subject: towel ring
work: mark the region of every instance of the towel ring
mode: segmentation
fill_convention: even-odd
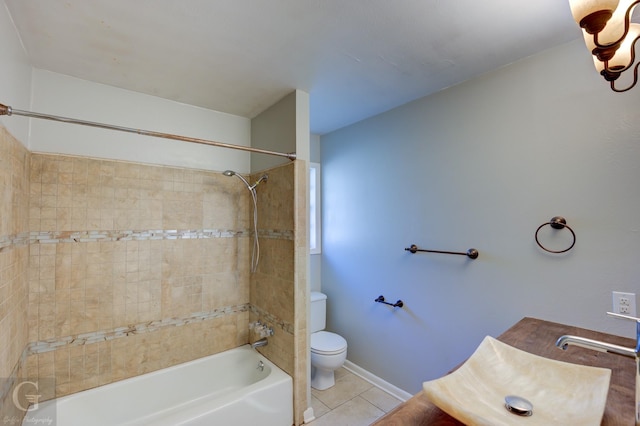
[[[566,252],[572,249],[576,242],[576,236],[574,231],[566,223],[566,218],[559,216],[554,216],[548,223],[544,223],[537,228],[535,235],[535,240],[539,247],[546,251],[551,253],[558,254]],[[573,237],[572,243],[567,249],[561,250],[556,251],[545,248],[540,242],[538,238],[538,234],[541,228],[548,225],[555,229],[560,229],[567,228],[571,233]]]

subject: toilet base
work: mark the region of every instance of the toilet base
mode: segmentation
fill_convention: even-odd
[[[325,390],[335,385],[335,381],[334,370],[320,369],[322,368],[312,367],[311,382],[311,387],[317,390]]]

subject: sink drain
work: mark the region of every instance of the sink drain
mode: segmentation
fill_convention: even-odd
[[[519,396],[511,395],[505,396],[505,406],[508,411],[517,415],[522,416],[531,416],[533,412],[533,405],[527,400]]]

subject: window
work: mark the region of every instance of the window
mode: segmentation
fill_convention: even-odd
[[[310,244],[310,254],[317,254],[321,253],[321,214],[320,165],[319,163],[310,163],[310,168],[309,185],[310,189],[309,200],[309,209],[310,215],[309,222],[310,236],[309,240]]]

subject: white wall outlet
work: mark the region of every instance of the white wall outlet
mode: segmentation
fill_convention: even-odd
[[[636,316],[636,297],[635,293],[631,293],[617,292],[612,292],[613,302],[613,312],[625,315]]]

